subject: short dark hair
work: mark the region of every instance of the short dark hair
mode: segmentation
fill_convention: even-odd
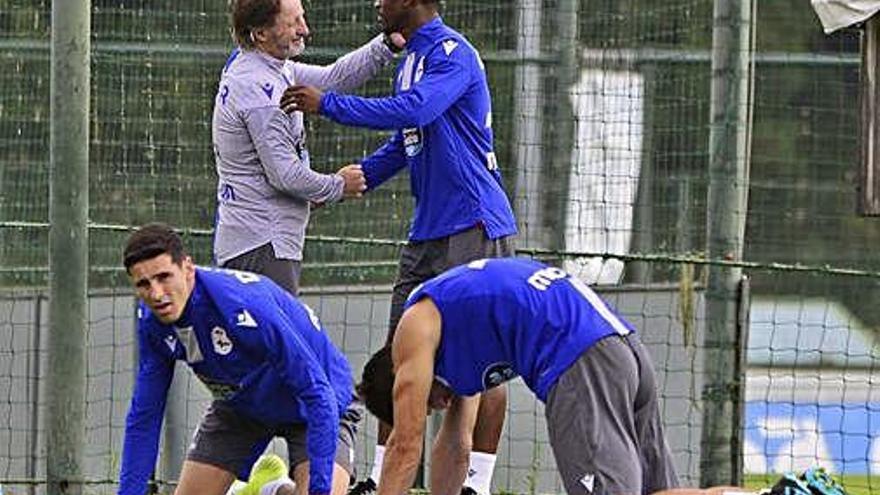
[[[235,42],[240,46],[251,49],[254,45],[251,32],[259,28],[272,26],[275,22],[276,17],[280,11],[280,0],[231,0],[231,15],[232,35]]]
[[[363,370],[361,383],[357,385],[357,392],[369,412],[387,425],[392,426],[394,421],[393,408],[393,393],[394,379],[393,364],[390,344],[375,353],[367,362]]]
[[[165,254],[169,254],[175,264],[180,264],[187,255],[180,237],[170,226],[162,223],[155,222],[143,226],[130,235],[126,244],[123,254],[123,261],[126,271],[130,273],[131,267],[136,263]]]

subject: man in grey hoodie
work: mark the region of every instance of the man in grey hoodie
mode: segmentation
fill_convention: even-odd
[[[279,102],[285,88],[295,84],[306,84],[337,91],[349,91],[363,84],[393,58],[393,52],[403,45],[403,39],[381,35],[327,66],[316,66],[293,61],[303,51],[309,30],[301,0],[234,0],[231,4],[232,33],[238,46],[232,53],[223,68],[214,107],[212,134],[218,177],[218,205],[214,246],[215,261],[219,266],[264,274],[295,295],[298,290],[303,243],[311,204],[322,204],[360,196],[366,187],[360,165],[349,165],[332,174],[317,173],[311,169],[301,112],[287,114],[280,109]]]

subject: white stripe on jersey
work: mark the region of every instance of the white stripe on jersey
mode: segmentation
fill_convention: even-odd
[[[568,280],[575,289],[582,294],[598,313],[621,335],[629,335],[631,331],[607,306],[601,298],[594,292],[582,281],[574,277],[569,277]]]

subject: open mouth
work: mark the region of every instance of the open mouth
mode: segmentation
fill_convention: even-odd
[[[157,314],[164,315],[170,313],[173,305],[169,300],[164,302],[157,303],[152,306],[154,310]]]

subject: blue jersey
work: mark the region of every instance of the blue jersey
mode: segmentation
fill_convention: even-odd
[[[600,339],[610,335],[625,335],[635,331],[581,281],[556,268],[523,258],[500,258],[473,262],[450,270],[416,288],[407,300],[407,308],[424,297],[430,298],[439,310],[442,322],[440,342],[435,359],[435,377],[451,388],[456,395],[467,396],[482,392],[519,375],[541,401],[546,401],[549,392],[561,374],[571,366],[582,353]]]
[[[184,360],[210,391],[215,400],[223,401],[242,415],[271,426],[299,423],[307,426],[307,449],[311,464],[309,494],[324,494],[330,492],[340,416],[352,401],[353,387],[350,368],[347,361],[324,332],[315,314],[305,305],[267,279],[250,273],[208,269],[198,267],[194,288],[181,319],[173,325],[162,324],[142,302],[138,310],[139,368],[126,424],[119,490],[120,495],[142,495],[157,459],[159,436],[166,399],[176,360]]]
[[[462,35],[446,26],[439,17],[419,28],[407,42],[407,55],[398,67],[395,83],[395,97],[371,98],[325,93],[321,101],[321,114],[342,124],[397,131],[386,144],[361,162],[369,189],[373,189],[405,167],[409,167],[412,193],[416,202],[409,239],[419,241],[445,237],[481,224],[490,238],[495,239],[516,233],[516,224],[511,207],[503,187],[493,146],[491,101],[484,67],[477,52]]]

